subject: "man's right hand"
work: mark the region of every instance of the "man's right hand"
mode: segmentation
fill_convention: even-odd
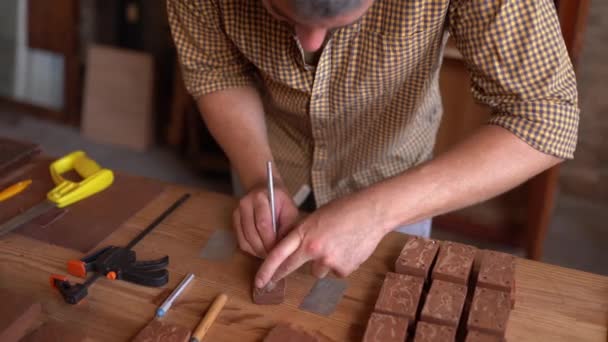
[[[283,238],[291,229],[298,218],[299,213],[295,204],[285,189],[279,186],[275,185],[275,197],[277,232],[276,236],[273,231],[270,204],[266,185],[254,187],[241,199],[233,214],[233,223],[240,248],[244,251],[258,257],[263,258],[270,252],[277,242]]]

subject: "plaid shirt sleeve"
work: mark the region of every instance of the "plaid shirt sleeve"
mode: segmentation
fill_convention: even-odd
[[[191,95],[196,99],[205,94],[225,89],[252,85],[251,74],[252,66],[242,55],[225,34],[220,17],[220,9],[216,0],[167,0],[167,11],[173,37],[180,59],[185,85]]]
[[[576,146],[579,116],[578,100],[575,75],[562,36],[554,5],[550,0],[457,0],[452,3],[449,14],[449,30],[464,57],[472,76],[472,91],[475,99],[494,108],[489,123],[504,127],[539,151],[565,159],[572,158]]]

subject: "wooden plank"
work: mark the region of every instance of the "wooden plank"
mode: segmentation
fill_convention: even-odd
[[[77,250],[87,252],[110,234],[135,213],[162,192],[163,186],[158,182],[141,177],[135,177],[124,174],[116,174],[112,185],[107,189],[83,201],[74,204],[65,209],[52,210],[50,215],[43,215],[32,222],[22,225],[16,232],[39,240]],[[18,214],[30,208],[44,200],[48,192],[55,186],[48,171],[50,162],[49,158],[40,158],[15,174],[6,181],[0,179],[0,187],[12,184],[21,179],[32,179],[34,183],[23,193],[0,205],[0,222],[4,222]],[[124,205],[116,206],[116,198],[122,198]]]
[[[4,342],[17,342],[23,338],[36,322],[41,314],[41,307],[40,303],[36,302],[27,296],[22,296],[10,291],[0,289],[0,301],[2,304],[0,307],[0,340]]]
[[[224,292],[229,296],[229,301],[206,337],[211,341],[260,341],[267,332],[279,322],[287,320],[313,333],[318,333],[334,341],[353,341],[361,339],[381,286],[385,273],[394,268],[394,263],[408,237],[397,233],[389,234],[362,267],[346,279],[349,285],[342,300],[333,314],[326,317],[299,310],[298,306],[314,284],[316,279],[302,269],[287,278],[285,303],[275,306],[258,306],[251,302],[251,283],[259,263],[256,259],[239,252],[227,261],[210,261],[199,258],[200,250],[215,229],[230,228],[231,213],[236,201],[224,195],[202,192],[196,194],[136,247],[141,260],[169,254],[170,258],[170,282],[167,289],[173,289],[188,271],[195,273],[196,277],[189,289],[174,305],[165,319],[193,330],[201,316],[218,294]],[[13,233],[0,240],[0,284],[33,297],[42,302],[46,312],[54,318],[80,326],[94,339],[109,341],[126,341],[142,329],[153,316],[158,304],[168,294],[166,289],[146,288],[123,282],[103,279],[93,286],[86,301],[76,306],[66,305],[58,294],[49,290],[48,275],[52,273],[65,273],[65,261],[81,255],[73,251],[39,242]],[[510,341],[598,341],[605,342],[608,322],[608,277],[567,269],[518,258],[516,268],[516,303],[508,324],[507,337]],[[185,191],[190,189],[171,187],[111,235],[103,244],[124,244]]]
[[[137,150],[144,150],[152,144],[154,137],[153,93],[154,85],[154,64],[152,56],[148,54],[127,50],[96,45],[89,48],[82,122],[82,132],[86,137],[99,142],[124,146]]]

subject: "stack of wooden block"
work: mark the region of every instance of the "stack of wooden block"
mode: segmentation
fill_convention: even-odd
[[[415,237],[408,239],[395,264],[395,272],[387,273],[372,315],[369,320],[364,338],[364,342],[404,342],[408,337],[415,342],[445,342],[454,341],[479,342],[504,341],[509,314],[514,304],[514,276],[515,258],[508,254],[485,250],[479,250],[472,246],[451,242],[441,242]]]

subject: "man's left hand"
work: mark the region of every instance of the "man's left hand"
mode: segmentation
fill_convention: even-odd
[[[298,223],[291,231],[269,254],[256,275],[255,286],[259,288],[265,287],[268,282],[276,282],[294,271],[308,261],[312,261],[312,270],[314,275],[321,278],[327,274],[329,270],[333,270],[338,276],[345,277],[358,268],[373,252],[380,241],[388,232],[383,223],[383,213],[380,205],[360,192],[332,202],[311,214]]]

